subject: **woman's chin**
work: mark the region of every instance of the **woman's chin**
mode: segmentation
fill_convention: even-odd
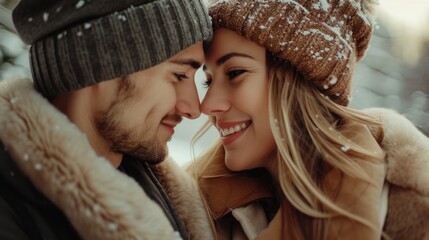
[[[235,158],[230,157],[226,157],[225,160],[225,164],[227,168],[231,171],[240,171],[247,170],[253,168],[250,166],[245,161],[249,158],[247,157],[242,156],[238,157],[233,157]]]
[[[241,160],[237,159],[230,159],[226,158],[225,160],[225,164],[227,168],[231,171],[240,171],[244,170],[243,166],[238,162]]]

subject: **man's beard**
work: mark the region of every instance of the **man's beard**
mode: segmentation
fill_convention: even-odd
[[[124,124],[126,123],[127,119],[121,119],[122,114],[124,109],[126,109],[128,102],[133,101],[133,95],[134,85],[127,79],[122,79],[118,90],[117,99],[105,110],[97,114],[96,121],[96,127],[101,136],[108,142],[110,150],[117,153],[129,155],[152,164],[158,163],[164,160],[168,153],[166,145],[159,142],[156,136],[156,126],[150,126],[147,122],[142,131],[136,131],[136,129],[127,129]]]
[[[127,129],[123,127],[123,121],[127,120],[118,121],[121,116],[117,110],[118,106],[111,106],[113,107],[101,113],[97,117],[97,128],[99,132],[108,143],[111,151],[114,152],[129,155],[147,162],[155,164],[164,160],[167,155],[167,150],[166,145],[159,143],[157,137],[156,139],[155,130],[149,126],[145,126],[142,131],[137,132],[133,129]]]

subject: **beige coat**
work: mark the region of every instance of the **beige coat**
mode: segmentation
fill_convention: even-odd
[[[134,180],[115,169],[105,158],[97,156],[95,152],[90,146],[85,135],[61,113],[35,91],[31,82],[24,79],[17,79],[0,82],[0,139],[6,147],[8,152],[20,168],[38,189],[61,209],[81,236],[85,239],[152,239],[166,240],[179,238],[172,227],[159,206],[149,198]],[[195,183],[188,175],[171,160],[167,160],[155,167],[154,171],[158,176],[161,183],[165,188],[183,221],[191,239],[214,239],[209,222]]]
[[[341,180],[342,184],[335,202],[353,213],[366,219],[378,227],[378,231],[371,230],[355,222],[342,217],[337,217],[333,219],[327,233],[327,239],[381,239],[381,229],[392,239],[429,239],[429,139],[414,127],[412,123],[401,115],[391,110],[381,109],[367,109],[368,114],[377,115],[382,119],[384,127],[384,137],[377,142],[368,128],[361,126],[353,126],[353,130],[349,137],[363,145],[384,160],[379,162],[360,162],[362,166],[374,181],[375,185],[366,184],[346,176]],[[224,166],[213,164],[199,177],[200,185],[203,189],[213,215],[217,223],[217,238],[222,239],[231,239],[285,240],[280,238],[282,227],[286,228],[287,233],[288,224],[283,223],[282,216],[279,210],[270,223],[267,222],[264,210],[259,203],[264,200],[272,198],[271,184],[270,179],[251,176],[234,175],[225,177],[228,172]],[[338,180],[337,172],[330,172],[326,178],[326,186],[334,186]]]

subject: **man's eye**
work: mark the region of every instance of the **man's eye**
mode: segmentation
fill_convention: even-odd
[[[232,70],[226,73],[230,80],[231,80],[242,74],[246,72],[246,70]]]
[[[180,82],[184,80],[189,78],[186,74],[182,74],[176,73],[174,74],[178,81]]]

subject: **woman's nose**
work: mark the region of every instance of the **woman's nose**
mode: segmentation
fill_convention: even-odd
[[[201,110],[204,114],[213,116],[227,111],[230,109],[230,104],[226,93],[220,89],[218,88],[210,87],[207,92],[202,102],[201,103]]]

